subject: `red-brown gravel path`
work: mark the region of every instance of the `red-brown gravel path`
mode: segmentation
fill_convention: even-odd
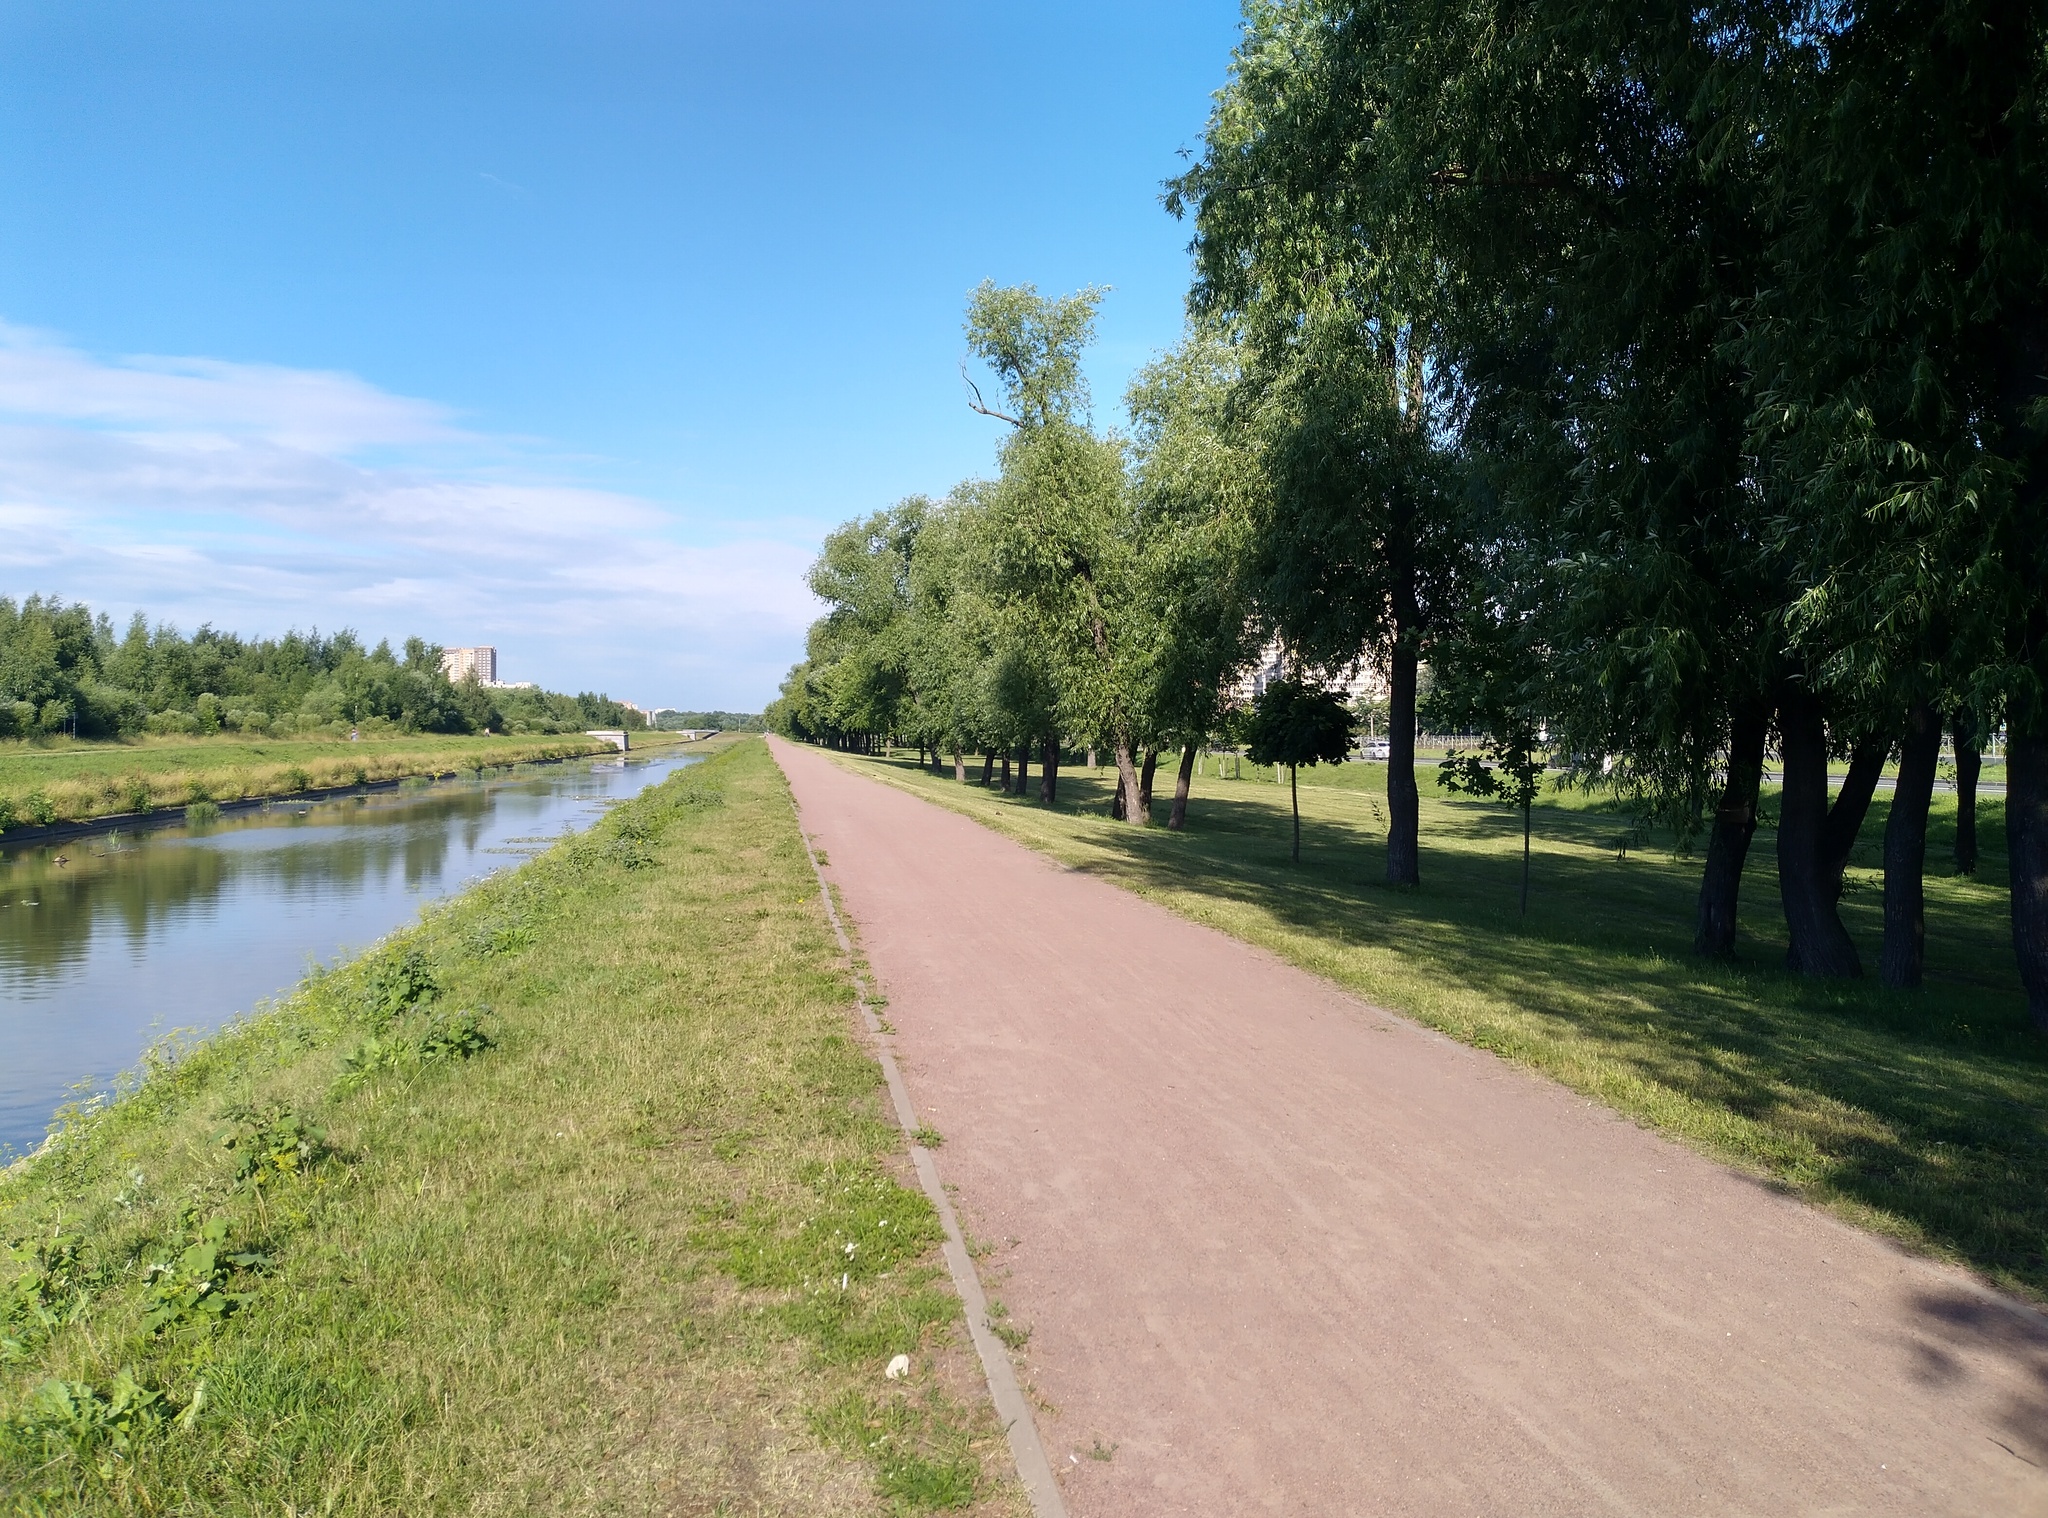
[[[778,740],[774,748],[878,976],[916,1110],[946,1137],[937,1161],[973,1234],[1002,1245],[983,1273],[1029,1337],[1022,1373],[1046,1405],[1039,1424],[1075,1518],[1128,1514],[1537,1515],[2048,1514],[2048,1319],[1618,1119],[1563,1089],[1371,1007],[1269,956],[1056,864],[961,817]]]

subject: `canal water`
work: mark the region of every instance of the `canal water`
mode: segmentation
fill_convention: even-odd
[[[415,917],[422,906],[537,852],[694,759],[693,755],[570,761],[312,802],[280,801],[201,826],[85,836],[54,844],[0,847],[0,1159],[39,1144],[58,1105],[81,1094],[107,1089],[155,1039],[172,1030],[208,1031],[296,983],[312,964],[359,950]]]

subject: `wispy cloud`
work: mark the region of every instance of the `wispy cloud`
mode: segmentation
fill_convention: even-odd
[[[813,608],[801,582],[811,545],[781,536],[707,536],[687,508],[561,479],[513,442],[464,428],[445,406],[389,393],[353,375],[197,358],[96,358],[42,334],[0,324],[0,593],[47,590],[105,605],[253,630],[351,623],[372,634],[416,632],[441,642],[498,641],[509,671],[557,684],[598,685],[679,702],[759,701],[795,654]]]

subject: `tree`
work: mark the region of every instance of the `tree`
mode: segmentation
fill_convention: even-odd
[[[1356,735],[1356,717],[1337,695],[1316,686],[1284,678],[1270,683],[1259,698],[1249,729],[1249,754],[1255,763],[1287,766],[1290,773],[1290,795],[1293,823],[1292,861],[1300,861],[1300,820],[1298,798],[1298,766],[1342,762],[1351,750]]]
[[[1143,649],[1130,632],[1132,545],[1123,529],[1124,483],[1120,443],[1095,433],[1087,420],[1088,391],[1080,370],[1080,354],[1090,339],[1101,292],[1091,289],[1057,299],[1040,297],[1030,285],[1002,289],[985,282],[971,298],[967,322],[968,345],[998,376],[1009,411],[996,412],[977,397],[975,408],[1013,427],[1001,450],[1001,475],[988,494],[989,583],[996,598],[1043,641],[1048,662],[1056,670],[1061,711],[1069,730],[1106,735],[1116,759],[1129,822],[1147,821],[1138,805],[1132,692]]]
[[[1755,3],[1731,7],[1726,18],[1752,39],[1720,71],[1732,132],[1774,144],[1760,198],[1772,218],[1767,270],[1745,328],[1741,356],[1759,378],[1753,447],[1800,498],[1778,536],[1803,588],[1791,607],[1791,631],[1811,651],[1814,684],[1831,698],[1874,712],[1924,754],[1928,712],[1958,707],[2007,719],[2014,941],[2036,1028],[2048,1033],[2048,845],[2048,797],[2035,791],[2048,777],[2048,353],[2048,14],[1995,0],[1906,0],[1896,5],[1783,10]],[[1887,860],[1886,978],[1902,984],[1918,977],[1918,823],[1909,818]],[[1918,813],[1918,777],[1912,794],[1893,801]]]
[[[1220,719],[1228,676],[1255,656],[1258,628],[1250,539],[1263,483],[1253,442],[1233,405],[1239,372],[1236,354],[1220,333],[1198,327],[1174,350],[1140,372],[1126,397],[1134,428],[1131,523],[1138,543],[1137,591],[1142,603],[1136,621],[1152,635],[1144,703],[1147,731],[1181,749],[1168,829],[1184,828],[1196,752]]]
[[[811,660],[822,672],[811,713],[836,735],[848,735],[863,748],[894,731],[905,708],[909,678],[912,549],[932,506],[924,497],[909,497],[892,509],[846,524],[828,536],[807,580],[813,593],[830,608],[809,634]]]
[[[1533,801],[1539,793],[1545,766],[1539,753],[1539,735],[1532,729],[1518,728],[1489,742],[1481,752],[1462,752],[1453,748],[1439,766],[1441,788],[1446,792],[1496,800],[1515,808],[1521,813],[1523,843],[1519,911],[1526,918],[1530,887]]]
[[[1455,598],[1466,541],[1455,449],[1454,375],[1435,355],[1439,282],[1427,249],[1414,240],[1398,212],[1406,197],[1387,193],[1379,135],[1390,99],[1389,74],[1371,43],[1389,8],[1256,4],[1206,132],[1204,158],[1168,190],[1168,209],[1194,217],[1198,276],[1191,300],[1197,310],[1242,332],[1247,386],[1257,399],[1269,495],[1257,534],[1263,606],[1301,658],[1320,667],[1348,667],[1370,648],[1385,659],[1391,684],[1388,880],[1419,883],[1419,795],[1414,776],[1416,673],[1438,620]]]

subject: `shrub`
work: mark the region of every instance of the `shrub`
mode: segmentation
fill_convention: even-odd
[[[45,826],[55,823],[59,817],[54,803],[44,791],[39,788],[30,791],[23,799],[23,809],[29,821],[36,825]]]

